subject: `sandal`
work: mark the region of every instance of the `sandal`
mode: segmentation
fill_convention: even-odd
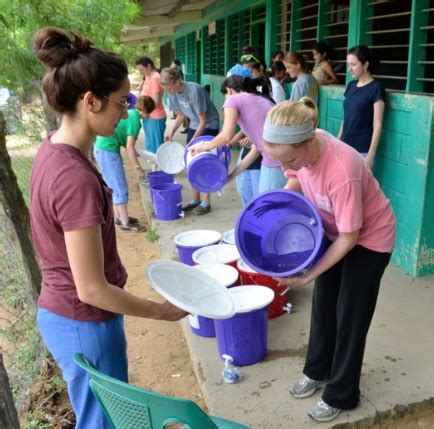
[[[194,209],[200,205],[200,200],[199,202],[195,202],[193,201],[184,206],[182,206],[182,210],[185,211],[190,211]]]
[[[134,224],[138,223],[138,219],[133,217],[129,217],[129,222],[130,224]],[[121,225],[122,223],[121,219],[119,218],[115,218],[115,224],[117,225]]]
[[[126,231],[139,233],[140,232],[144,232],[147,230],[146,227],[141,225],[137,223],[130,223],[126,225],[123,224],[119,225],[120,230],[122,231]]]

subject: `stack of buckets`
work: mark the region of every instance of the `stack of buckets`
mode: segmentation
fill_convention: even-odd
[[[147,174],[151,193],[151,197],[154,207],[155,215],[157,219],[167,221],[179,219],[182,215],[182,185],[180,184],[174,183],[174,175],[166,173],[162,171],[154,171]]]

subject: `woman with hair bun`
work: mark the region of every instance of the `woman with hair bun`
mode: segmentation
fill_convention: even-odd
[[[353,147],[366,158],[367,165],[372,169],[380,139],[382,127],[386,97],[386,93],[382,84],[371,75],[379,65],[378,61],[374,58],[369,48],[362,45],[351,48],[348,52],[347,59],[348,69],[354,79],[347,86],[344,93],[344,118],[338,136],[339,139]]]
[[[265,121],[263,136],[267,153],[279,162],[289,180],[285,188],[303,193],[317,209],[322,219],[326,238],[326,250],[322,257],[304,274],[297,277],[278,279],[281,285],[294,286],[305,286],[314,281],[310,334],[307,355],[302,377],[290,389],[290,393],[296,398],[302,399],[310,396],[321,388],[325,388],[321,399],[309,410],[308,415],[316,421],[331,421],[342,411],[352,409],[358,405],[360,394],[359,387],[364,350],[368,331],[375,308],[381,279],[393,251],[395,238],[395,220],[391,206],[363,159],[353,148],[344,144],[327,132],[317,128],[318,117],[316,105],[312,99],[305,97],[298,102],[288,101],[281,103],[270,110]]]
[[[259,193],[272,189],[281,188],[285,185],[286,180],[278,162],[271,158],[265,151],[262,136],[264,122],[267,113],[275,103],[270,97],[268,82],[262,77],[254,79],[234,75],[224,80],[221,88],[226,100],[223,106],[224,116],[223,128],[219,134],[212,140],[192,149],[192,155],[227,144],[233,145],[245,136],[251,144],[251,150],[229,175],[229,180],[233,179],[243,172],[256,161],[261,154],[262,160],[259,175],[251,176],[251,183],[246,183],[241,191],[241,198],[244,205]],[[241,131],[237,133],[237,123],[240,127]]]
[[[38,303],[37,322],[45,345],[62,371],[76,419],[76,429],[111,428],[89,387],[87,374],[73,362],[74,353],[83,353],[103,372],[122,381],[128,381],[126,345],[122,314],[164,320],[177,320],[185,316],[184,312],[166,301],[162,304],[139,298],[123,290],[128,276],[117,252],[111,192],[88,157],[97,135],[111,137],[121,119],[126,119],[130,88],[127,65],[118,55],[94,48],[90,41],[76,32],[68,32],[52,26],[40,30],[34,35],[33,48],[36,56],[48,68],[43,80],[43,90],[51,107],[62,116],[61,127],[44,139],[34,160],[31,177],[30,213],[33,239],[42,272],[41,292]]]

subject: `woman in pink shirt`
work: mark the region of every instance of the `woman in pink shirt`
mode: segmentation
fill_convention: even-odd
[[[295,398],[304,398],[312,395],[318,388],[325,387],[322,397],[307,415],[318,421],[329,421],[337,417],[341,410],[355,408],[359,401],[359,384],[366,337],[375,308],[381,279],[394,247],[395,235],[395,219],[389,202],[384,195],[365,161],[356,150],[338,140],[325,131],[317,129],[317,109],[312,99],[304,97],[299,101],[287,101],[276,106],[268,112],[263,134],[266,150],[270,156],[279,161],[288,179],[286,188],[301,192],[316,206],[322,219],[327,240],[327,249],[321,259],[301,276],[279,280],[282,285],[307,285],[315,280],[312,309],[310,336],[306,361],[301,379],[289,391]]]
[[[136,68],[143,77],[143,80],[139,89],[141,95],[149,96],[153,98],[156,107],[149,117],[143,119],[143,126],[145,134],[145,139],[146,149],[151,152],[156,153],[157,149],[164,141],[164,135],[166,127],[166,115],[162,100],[164,92],[160,85],[160,77],[159,73],[155,67],[152,59],[146,56],[142,56],[136,60]]]

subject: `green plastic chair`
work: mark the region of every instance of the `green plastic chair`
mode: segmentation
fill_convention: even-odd
[[[183,429],[249,429],[248,427],[225,419],[207,415],[195,402],[185,399],[171,397],[145,390],[113,378],[102,373],[81,353],[75,353],[74,358],[75,363],[81,368],[87,372],[90,378],[89,385],[114,429],[164,429],[166,425],[184,424]]]

